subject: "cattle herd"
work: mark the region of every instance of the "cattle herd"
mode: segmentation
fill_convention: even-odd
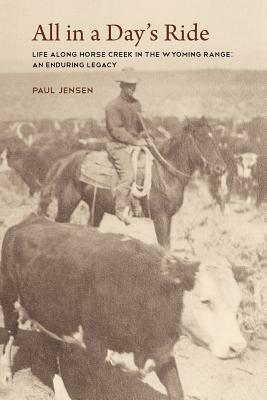
[[[17,336],[21,316],[31,321],[32,328],[42,332],[45,349],[49,357],[49,373],[53,382],[56,400],[79,399],[111,399],[109,390],[103,382],[103,370],[111,379],[142,379],[153,370],[163,385],[170,400],[183,400],[184,396],[174,355],[174,346],[183,332],[193,341],[209,349],[216,358],[226,359],[238,357],[245,352],[247,344],[241,332],[237,317],[242,295],[230,268],[186,257],[120,234],[100,233],[97,229],[52,221],[45,217],[33,213],[22,222],[8,229],[3,240],[0,275],[0,298],[7,336],[0,362],[1,385],[10,385],[13,373],[12,348]],[[61,165],[61,161],[80,149],[88,152],[104,150],[107,140],[105,126],[93,119],[83,120],[69,119],[64,121],[48,120],[5,122],[0,123],[0,171],[12,167],[29,188],[29,196],[38,195]],[[234,126],[232,121],[208,120],[219,147],[225,166],[218,174],[210,171],[207,182],[210,194],[224,214],[232,198],[238,196],[252,207],[261,207],[267,193],[266,118],[256,118],[251,121]],[[145,121],[151,132],[155,143],[159,144],[182,135],[183,125],[176,117],[155,117]],[[62,379],[63,364],[67,346],[81,353],[80,368],[86,379],[77,386],[65,388]],[[121,398],[135,399],[134,389]],[[204,167],[199,169],[200,177],[204,172]]]
[[[44,182],[49,170],[56,161],[78,150],[101,150],[105,148],[106,138],[106,130],[104,125],[93,119],[82,120],[68,119],[63,121],[53,120],[45,120],[14,122],[1,122],[0,127],[0,168],[7,164],[17,171],[29,188],[30,196],[37,192]],[[266,181],[267,168],[266,153],[266,133],[267,125],[266,118],[258,117],[247,123],[241,123],[234,127],[232,121],[223,122],[211,119],[209,122],[217,137],[226,166],[225,173],[218,177],[211,175],[209,180],[210,192],[223,211],[234,192],[248,202],[253,201],[258,208],[262,203],[267,192]],[[155,117],[146,121],[148,128],[152,126],[156,141],[167,139],[171,136],[180,136],[183,123],[175,117]]]

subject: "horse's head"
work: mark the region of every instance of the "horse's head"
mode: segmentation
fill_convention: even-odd
[[[193,119],[191,120],[187,119],[184,131],[188,138],[190,142],[190,158],[194,165],[201,165],[208,168],[211,172],[218,174],[222,174],[225,170],[226,167],[220,152],[219,146],[206,119],[203,117],[199,119]]]

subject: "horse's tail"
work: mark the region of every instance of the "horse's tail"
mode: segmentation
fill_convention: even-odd
[[[55,192],[56,183],[58,175],[62,168],[65,159],[60,159],[52,165],[52,166],[48,171],[45,181],[41,188],[40,195],[38,213],[39,215],[43,215],[48,216],[47,212],[48,208],[51,203],[54,196]]]
[[[79,180],[78,175],[81,163],[83,158],[87,152],[85,151],[78,151],[54,163],[47,173],[45,181],[41,189],[39,202],[38,215],[48,215],[47,210],[52,201],[54,197],[57,198],[60,191],[61,185],[66,185],[69,180]]]

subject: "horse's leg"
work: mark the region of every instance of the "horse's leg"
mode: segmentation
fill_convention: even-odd
[[[81,194],[73,184],[72,182],[68,182],[66,186],[62,189],[57,197],[58,197],[58,208],[57,215],[55,220],[58,222],[69,222],[72,214],[75,209],[81,200]]]
[[[90,211],[90,215],[88,221],[88,226],[97,227],[99,226],[103,218],[105,210],[101,207],[96,205],[94,210],[91,209]]]
[[[89,218],[88,221],[88,226],[97,227],[99,226],[102,219],[104,215],[105,209],[102,204],[103,196],[101,190],[99,189],[100,188],[87,186],[84,190],[84,194],[83,198],[88,205],[90,212]]]
[[[98,227],[102,220],[105,212],[113,214],[114,212],[114,200],[112,195],[109,190],[93,187],[95,186],[85,185],[82,190],[82,198],[88,205],[90,211],[90,215],[88,221],[88,226]]]
[[[171,216],[165,213],[159,213],[153,217],[153,221],[157,238],[159,244],[165,248],[168,249],[170,248],[170,241],[171,221]]]

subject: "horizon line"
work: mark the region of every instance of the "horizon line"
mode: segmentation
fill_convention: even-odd
[[[145,69],[135,70],[139,73],[147,73],[152,72],[150,73],[161,72],[190,72],[211,71],[215,71],[219,72],[223,71],[238,72],[267,72],[267,68],[258,69],[240,68],[228,68],[207,67],[203,68],[173,69]],[[92,71],[66,71],[62,70],[54,71],[1,71],[0,69],[0,74],[56,74],[60,74],[65,73],[72,74],[82,73],[86,74],[95,73],[120,73],[120,71],[108,70],[102,71],[98,70]]]

